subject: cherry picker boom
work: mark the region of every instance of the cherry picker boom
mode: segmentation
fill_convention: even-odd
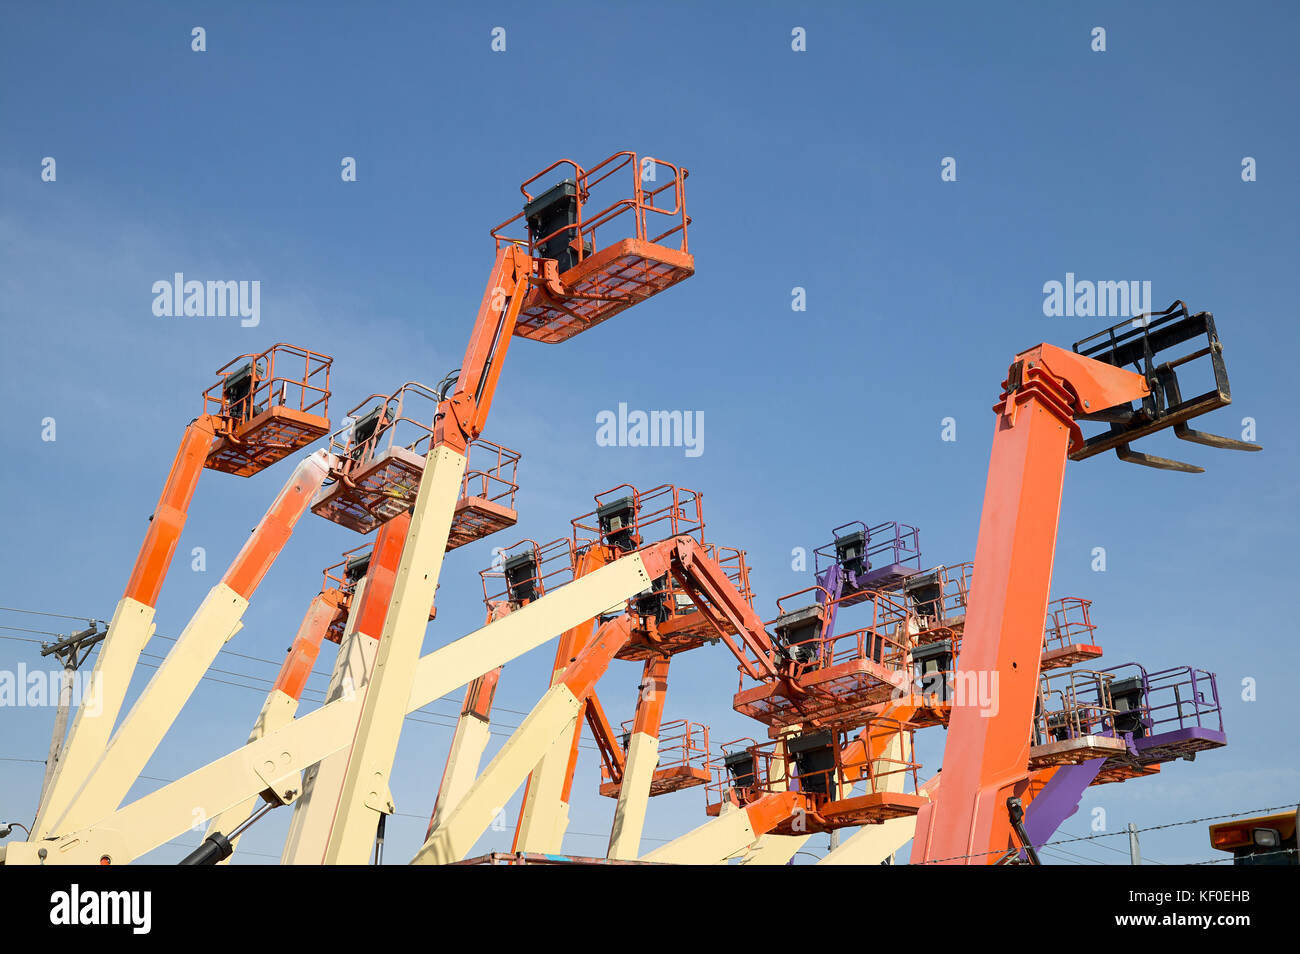
[[[601,623],[594,636],[574,654],[552,686],[458,802],[434,824],[413,863],[444,864],[461,860],[495,817],[500,805],[519,787],[536,765],[536,752],[548,750],[559,741],[567,751],[574,722],[608,665],[633,638],[635,617],[626,611]],[[566,593],[626,560],[639,556],[650,583],[670,574],[684,589],[744,666],[754,672],[775,670],[772,645],[756,616],[726,575],[692,536],[681,536],[639,547],[608,565],[580,577],[551,596]],[[537,604],[531,604],[505,618],[510,621],[551,597],[545,597]]]
[[[942,786],[918,815],[912,863],[995,863],[1022,847],[1013,832],[1012,812],[1028,786],[1031,739],[1024,728],[1032,724],[1038,688],[1042,625],[1047,607],[1066,459],[1081,460],[1112,449],[1121,460],[1161,469],[1200,473],[1200,467],[1132,450],[1130,442],[1169,427],[1179,439],[1225,449],[1258,451],[1259,445],[1192,430],[1186,422],[1230,403],[1230,389],[1212,314],[1191,312],[1178,300],[1166,310],[1122,323],[1076,344],[1071,352],[1045,343],[1017,355],[1010,366],[999,403],[975,560],[976,569],[957,671],[998,673],[1000,690],[999,706],[993,715],[968,705],[953,708],[945,747]],[[1178,369],[1199,358],[1208,358],[1214,381],[1210,391],[1184,399]],[[1203,346],[1161,362],[1156,355],[1203,338]],[[1079,420],[1107,422],[1108,430],[1084,439]]]
[[[57,770],[45,792],[32,833],[34,840],[45,837],[67,810],[107,746],[137,660],[152,633],[156,603],[182,531],[201,470],[206,468],[245,477],[254,475],[329,431],[330,357],[280,342],[261,354],[240,355],[217,371],[218,381],[203,393],[204,411],[186,429],[124,593],[116,608],[95,666],[92,684],[102,687],[98,707],[79,706]]]
[[[497,252],[461,367],[440,389],[432,428],[386,613],[364,691],[353,698],[343,696],[256,739],[219,760],[119,809],[120,801],[188,694],[188,685],[208,667],[217,636],[232,636],[249,594],[269,564],[260,545],[238,558],[223,591],[211,598],[225,607],[197,629],[156,693],[161,720],[150,726],[141,711],[123,727],[133,730],[105,755],[116,770],[72,779],[86,794],[47,822],[28,842],[7,846],[6,863],[122,863],[189,829],[195,805],[213,818],[259,794],[270,804],[290,804],[302,791],[298,774],[338,750],[349,749],[322,860],[329,862],[365,862],[381,817],[395,810],[388,784],[402,721],[406,714],[644,589],[652,582],[639,554],[629,554],[421,659],[420,650],[444,554],[451,540],[469,449],[483,431],[512,336],[551,342],[566,340],[692,275],[684,200],[685,169],[623,151],[588,170],[564,159],[523,183],[524,211],[493,231]],[[221,468],[235,472],[263,465],[264,458],[238,449],[249,434],[235,430],[218,448]],[[280,541],[309,498],[306,475],[292,487],[293,505],[273,507],[271,538]],[[241,401],[252,427],[292,435],[298,432],[253,396]],[[632,194],[593,214],[588,209],[593,190],[613,183],[618,172],[632,181]],[[530,185],[562,164],[572,168],[574,177],[539,195],[529,194]],[[320,452],[301,465],[323,479],[339,462]],[[641,178],[647,163],[662,173],[657,188],[645,189]],[[527,235],[513,238],[504,230],[522,218]],[[631,235],[603,244],[610,232],[630,224]],[[121,653],[133,664],[143,640]],[[275,453],[292,451],[290,440],[276,439]],[[189,500],[182,480],[178,498]],[[249,376],[258,379],[257,360]]]
[[[667,483],[642,493],[628,483],[596,496],[596,510],[574,520],[572,538],[506,547],[483,577],[486,619],[476,630],[423,652],[445,554],[515,524],[518,454],[483,437],[512,338],[564,342],[692,275],[682,168],[623,151],[588,169],[564,158],[522,183],[523,210],[490,232],[496,249],[460,365],[433,387],[411,381],[357,403],[345,428],[329,433],[329,358],[281,343],[226,365],[185,435],[96,666],[107,693],[98,719],[79,711],[63,762],[51,774],[29,840],[0,846],[3,864],[127,864],[203,823],[208,833],[184,865],[227,861],[250,826],[277,807],[292,806],[282,863],[360,864],[379,857],[387,817],[397,810],[391,779],[405,718],[459,688],[465,693],[428,827],[412,863],[462,863],[511,797],[524,789],[514,849],[520,862],[562,849],[584,723],[601,754],[601,795],[617,799],[605,862],[787,864],[812,833],[858,829],[825,863],[879,861],[913,837],[912,863],[1030,863],[1089,786],[1151,776],[1170,763],[1227,744],[1214,674],[1188,666],[1150,670],[1133,662],[1104,669],[1087,599],[1049,599],[1065,465],[1112,449],[1123,462],[1195,474],[1200,467],[1134,450],[1133,442],[1168,428],[1178,440],[1252,452],[1258,445],[1193,430],[1189,422],[1231,402],[1214,316],[1176,303],[1062,349],[1044,343],[1014,356],[999,401],[975,560],[924,570],[916,527],[895,522],[842,524],[815,554],[815,584],[777,601],[777,618],[765,623],[755,611],[745,551],[705,543],[700,494]],[[345,552],[310,603],[282,668],[242,746],[145,796],[124,801],[223,646],[240,631],[250,601],[307,510],[374,540]],[[202,468],[247,477],[301,450],[307,452],[120,724],[113,732]],[[740,673],[731,708],[763,724],[767,737],[735,740],[711,758],[708,727],[664,712],[673,656],[722,642]],[[546,691],[503,746],[486,760],[495,690],[505,664],[556,639]],[[709,821],[643,856],[640,847],[650,796],[702,786]],[[615,659],[639,664],[638,698],[628,722],[610,721],[597,689]],[[303,713],[304,686],[325,640],[339,645],[324,703]],[[944,770],[921,783],[914,732],[945,727]],[[1192,362],[1208,363],[1214,384],[1202,394],[1187,385]],[[612,205],[594,198],[623,183]]]

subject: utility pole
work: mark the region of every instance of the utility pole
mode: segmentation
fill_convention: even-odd
[[[52,643],[42,643],[41,657],[55,656],[63,665],[62,679],[57,712],[38,805],[43,801],[48,785],[53,777],[62,753],[70,708],[75,673],[88,656],[91,648],[105,638],[106,631],[100,629],[101,621],[89,620],[90,625],[85,629]]]
[[[1128,826],[1131,865],[1141,865],[1141,858],[1138,837],[1138,831],[1134,823],[1130,822]]]

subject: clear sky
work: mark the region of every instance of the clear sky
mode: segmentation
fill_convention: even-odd
[[[1086,834],[1099,807],[1109,831],[1295,802],[1300,794],[1294,726],[1296,466],[1294,273],[1297,255],[1296,8],[1288,4],[1131,4],[402,4],[8,4],[0,16],[0,366],[4,546],[0,548],[0,606],[102,618],[112,615],[179,438],[218,366],[282,340],[334,354],[335,418],[366,395],[413,379],[432,384],[459,363],[493,257],[490,229],[519,210],[518,183],[561,156],[589,164],[624,148],[686,165],[695,277],[569,344],[513,343],[485,437],[521,451],[518,528],[449,555],[426,652],[480,624],[479,576],[495,544],[557,537],[609,486],[675,483],[703,492],[709,539],[748,549],[760,615],[771,618],[776,597],[812,584],[791,559],[849,519],[916,523],[927,565],[973,556],[999,382],[1013,353],[1044,340],[1068,347],[1112,320],[1043,315],[1046,281],[1151,281],[1154,299],[1216,313],[1235,403],[1199,426],[1237,437],[1252,417],[1263,454],[1233,454],[1157,438],[1148,449],[1205,464],[1201,477],[1147,470],[1103,456],[1067,468],[1053,592],[1090,598],[1106,662],[1200,666],[1217,672],[1230,745],[1148,779],[1092,789],[1065,831]],[[135,795],[197,767],[242,742],[324,568],[361,538],[309,515],[262,586],[236,635],[154,758]],[[158,609],[158,633],[176,636],[289,474],[287,462],[250,481],[206,471]],[[387,860],[406,861],[420,842],[446,754],[459,691],[407,725],[397,760]],[[760,730],[730,710],[735,661],[718,646],[675,662],[666,716],[708,722],[718,743]],[[33,816],[54,710],[1,710],[0,821]],[[152,284],[179,271],[192,278],[261,281],[261,322],[154,316]],[[703,412],[704,450],[598,446],[596,415],[619,406]],[[602,855],[613,804],[595,795],[598,757],[586,744],[566,850]],[[498,698],[502,726],[515,726],[545,688],[553,642],[507,667]],[[67,633],[77,621],[0,612],[0,669],[42,665],[28,629]],[[705,821],[698,789],[652,802],[645,847]],[[1203,824],[1145,833],[1145,855],[1165,863],[1213,858]],[[601,686],[611,719],[630,718],[639,666],[618,662]],[[254,827],[239,860],[269,861],[283,839],[286,811]],[[1121,861],[1122,837],[1068,847],[1056,863]],[[927,774],[938,766],[944,731],[928,729],[919,746]],[[198,840],[193,834],[149,857],[171,863]],[[323,689],[333,657],[327,645],[309,687]],[[488,833],[479,850],[509,847],[509,831]],[[187,554],[202,545],[208,571],[192,572]],[[356,158],[357,182],[340,179],[345,156]],[[206,52],[191,50],[193,27],[206,29]],[[956,181],[940,180],[944,157],[956,159]],[[793,28],[806,30],[806,51],[791,50]],[[506,50],[492,51],[493,27],[505,28]],[[56,181],[42,181],[43,158],[55,159]],[[1242,181],[1243,158],[1255,159],[1256,181]],[[805,289],[807,311],[792,311],[794,288]],[[56,419],[56,441],[42,440],[43,419]]]

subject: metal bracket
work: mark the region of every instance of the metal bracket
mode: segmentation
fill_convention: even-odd
[[[1040,865],[1041,863],[1030,838],[1024,826],[1024,810],[1019,797],[1010,796],[1006,803],[1010,817],[1011,824],[1021,847],[1032,865]]]
[[[393,814],[395,810],[395,805],[389,786],[378,777],[376,783],[377,791],[373,790],[368,793],[363,801],[364,805],[383,815]]]
[[[1095,409],[1076,415],[1076,419],[1110,423],[1109,430],[1088,438],[1070,457],[1077,461],[1113,448],[1120,461],[1184,473],[1204,473],[1203,467],[1132,450],[1131,441],[1170,427],[1178,439],[1221,449],[1258,452],[1260,445],[1190,429],[1186,421],[1232,403],[1230,388],[1212,313],[1206,312],[1191,314],[1180,299],[1161,312],[1150,313],[1116,325],[1075,344],[1074,352],[1116,367],[1134,366],[1146,379],[1152,393],[1135,407],[1131,404]],[[1215,387],[1204,393],[1184,401],[1179,385],[1176,368],[1201,358],[1209,358]],[[1203,337],[1204,346],[1158,365],[1154,360],[1157,353]]]

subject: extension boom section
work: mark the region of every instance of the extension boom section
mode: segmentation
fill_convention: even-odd
[[[122,801],[223,645],[242,628],[242,617],[254,592],[284,547],[294,527],[325,478],[327,467],[324,452],[316,452],[300,464],[225,574],[194,615],[88,775],[85,783],[51,831],[74,831],[113,811]]]
[[[1121,460],[1193,473],[1201,469],[1132,451],[1129,442],[1170,426],[1180,438],[1228,449],[1258,450],[1258,446],[1190,431],[1186,421],[1230,401],[1222,354],[1212,319],[1206,312],[1191,316],[1180,301],[1165,312],[1119,325],[1076,346],[1073,354],[1045,343],[1018,355],[1010,366],[999,405],[975,560],[975,573],[957,670],[997,678],[998,708],[991,712],[969,705],[953,707],[945,749],[943,788],[918,817],[913,863],[995,863],[1020,850],[1012,824],[1029,786],[1032,742],[1023,729],[1033,723],[1065,462],[1114,448]],[[1077,734],[1039,749],[1037,764],[1071,764],[1112,751],[1115,740]],[[1182,400],[1177,369],[1197,358],[1209,358],[1215,373],[1215,389],[1194,399]],[[1182,346],[1203,335],[1208,346],[1165,361],[1156,357],[1161,350]],[[1076,420],[1103,420],[1111,427],[1105,435],[1085,440]]]
[[[126,863],[190,829],[197,806],[209,817],[227,810],[246,798],[269,789],[287,803],[295,797],[300,772],[350,743],[356,731],[361,704],[359,694],[336,700],[127,805],[87,827],[52,841],[9,846],[6,863],[62,863],[67,864]],[[416,664],[403,715],[426,705],[474,679],[547,642],[555,635],[599,614],[601,610],[644,589],[667,568],[653,553],[633,553],[421,658]]]

